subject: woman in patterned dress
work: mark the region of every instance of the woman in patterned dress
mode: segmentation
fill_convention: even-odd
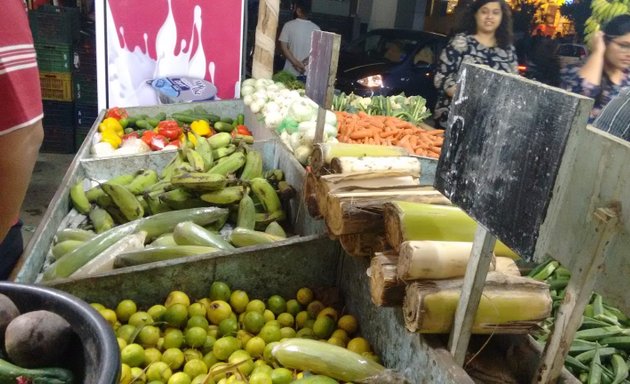
[[[438,91],[438,97],[434,112],[434,116],[437,126],[442,129],[446,127],[451,99],[455,93],[459,71],[462,63],[468,63],[483,64],[495,69],[511,73],[517,73],[517,58],[515,49],[512,43],[512,23],[510,9],[504,0],[477,0],[469,8],[463,18],[462,32],[455,35],[443,50],[440,55],[437,71],[433,82]]]

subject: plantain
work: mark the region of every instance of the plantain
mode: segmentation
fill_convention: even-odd
[[[116,224],[122,224],[126,223],[130,221],[124,216],[119,207],[118,207],[114,204],[113,204],[105,208],[105,209],[111,216]]]
[[[100,207],[96,206],[90,211],[89,216],[91,222],[93,226],[96,233],[99,234],[113,228],[115,224],[113,219],[111,215],[104,209]]]
[[[263,177],[267,179],[269,182],[274,183],[284,180],[284,174],[283,170],[277,168],[275,169],[268,170],[264,172]]]
[[[106,193],[111,197],[114,204],[118,207],[125,218],[130,221],[138,219],[144,216],[144,210],[140,202],[136,198],[134,194],[129,191],[126,187],[117,184],[103,183],[101,186]]]
[[[246,158],[246,162],[239,179],[247,181],[257,177],[262,177],[263,173],[263,163],[262,154],[258,151],[251,149],[247,151]]]
[[[206,139],[208,143],[212,149],[216,149],[226,147],[230,145],[231,143],[231,139],[232,139],[230,134],[226,132],[219,132]]]
[[[107,194],[103,191],[103,194],[98,196],[95,202],[99,207],[104,208],[104,209],[114,205],[112,198]]]
[[[153,215],[164,212],[170,211],[171,209],[166,203],[159,199],[159,195],[166,191],[162,190],[158,190],[156,191],[148,192],[144,194],[144,199],[146,202],[149,209],[149,214]]]
[[[141,205],[146,216],[146,214],[148,214],[149,209],[147,201],[146,201],[142,195],[136,195],[136,198]]]
[[[276,221],[273,221],[265,228],[264,232],[270,234],[280,237],[285,238],[287,237],[286,233],[280,224]]]
[[[128,174],[125,174],[113,177],[106,182],[119,184],[124,185],[128,184],[133,181],[136,176],[136,174],[132,173]]]
[[[253,229],[260,230],[265,230],[269,224],[275,221],[283,221],[286,217],[286,213],[282,210],[278,210],[271,213],[255,213],[255,228]]]
[[[230,155],[223,161],[217,164],[210,169],[207,173],[214,174],[218,174],[226,176],[229,174],[237,172],[245,163],[245,155],[240,151],[234,153]]]
[[[280,199],[274,187],[270,184],[268,180],[264,178],[254,178],[249,181],[250,187],[252,191],[263,206],[265,213],[271,213],[282,210],[282,207]]]
[[[235,150],[237,149],[236,145],[230,144],[228,146],[215,149],[212,150],[212,153],[213,159],[217,160],[223,158],[232,154],[237,151]]]
[[[125,185],[128,190],[135,195],[142,193],[145,189],[152,185],[156,184],[158,181],[158,175],[156,171],[151,169],[146,169],[139,171],[131,182]]]
[[[159,195],[159,199],[163,202],[169,207],[174,210],[193,208],[200,207],[208,205],[187,191],[181,188],[177,188],[172,190],[164,192]]]
[[[196,172],[204,172],[210,167],[206,168],[206,164],[201,154],[195,149],[187,148],[184,150],[188,163],[192,168]]]
[[[97,202],[100,196],[106,195],[105,193],[100,186],[96,186],[89,189],[89,190],[85,192],[87,198],[89,202],[93,203]]]
[[[204,201],[212,204],[221,205],[229,205],[238,203],[244,196],[244,186],[230,186],[217,191],[209,192],[200,195],[200,199]]]
[[[253,230],[255,228],[255,224],[256,212],[254,202],[247,192],[240,201],[238,208],[238,213],[236,223],[238,227],[240,227]]]
[[[72,204],[77,211],[83,214],[88,214],[91,209],[91,204],[86,195],[83,184],[85,179],[81,178],[70,188],[70,196]]]
[[[227,183],[227,179],[224,175],[196,172],[191,172],[187,173],[179,173],[171,177],[171,184],[176,187],[179,187],[194,191],[212,191],[221,189],[225,187]]]
[[[143,193],[149,193],[153,192],[158,191],[162,192],[172,188],[172,185],[169,178],[168,180],[164,179],[165,180],[161,180],[156,183],[149,186],[144,189]]]
[[[183,159],[180,156],[178,150],[178,154],[175,155],[171,160],[162,170],[160,174],[161,179],[169,180],[175,169],[183,163]]]
[[[57,260],[66,254],[72,251],[82,245],[83,245],[84,241],[76,240],[66,240],[56,243],[52,248],[52,254],[54,259]]]
[[[284,238],[263,232],[237,227],[232,232],[229,237],[230,242],[237,247],[241,247],[272,243],[278,241],[284,240]]]
[[[288,182],[283,180],[284,181],[279,181],[277,187],[277,192],[280,199],[284,201],[287,201],[291,199],[296,196],[296,191]]]
[[[204,171],[208,171],[207,170],[214,165],[214,160],[212,150],[206,138],[197,134],[193,132],[193,133],[197,140],[197,145],[195,149],[199,153],[202,158],[204,162]]]

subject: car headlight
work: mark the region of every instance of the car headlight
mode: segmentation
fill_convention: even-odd
[[[383,85],[382,77],[379,73],[379,75],[376,75],[368,76],[364,78],[357,80],[357,83],[365,87],[371,88],[382,87]]]

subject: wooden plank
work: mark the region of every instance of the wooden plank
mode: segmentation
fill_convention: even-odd
[[[540,226],[544,219],[570,129],[584,127],[592,104],[592,100],[516,76],[476,65],[466,64],[462,69],[445,136],[445,140],[436,175],[435,186],[455,204],[459,206],[508,246],[527,260],[532,260]]]
[[[540,260],[549,256],[557,260],[574,273],[579,270],[580,260],[592,258],[593,253],[590,244],[597,229],[597,222],[591,214],[598,207],[606,207],[612,202],[617,202],[622,208],[619,232],[609,245],[603,268],[598,276],[594,290],[603,296],[609,304],[616,306],[626,314],[630,314],[630,299],[628,281],[630,273],[630,169],[630,143],[591,126],[575,131],[571,137],[565,150],[564,160],[560,169],[546,218],[541,228],[536,250],[536,258]]]
[[[618,228],[617,224],[620,206],[615,208],[599,208],[593,213],[594,219],[597,224],[588,250],[593,256],[577,260],[567,287],[564,299],[555,317],[554,329],[548,339],[543,354],[543,358],[539,367],[533,383],[555,383],[560,375],[567,355],[576,332],[579,328],[582,321],[584,310],[590,299],[597,275],[602,268],[606,254],[606,250],[611,240],[617,233]]]
[[[476,231],[470,258],[467,266],[459,302],[455,313],[455,317],[449,340],[449,350],[454,357],[456,363],[463,366],[471,334],[472,327],[490,266],[493,259],[493,250],[497,239],[491,234],[480,224]]]
[[[252,76],[255,78],[264,78],[271,79],[273,72],[273,64],[275,52],[275,45],[278,22],[280,0],[260,0],[259,4],[258,21],[255,32],[255,43],[252,67]]]

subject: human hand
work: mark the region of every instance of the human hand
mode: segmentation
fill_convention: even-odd
[[[296,60],[294,63],[292,63],[294,67],[298,72],[302,74],[304,73],[306,69],[304,64],[301,62]]]
[[[605,34],[601,31],[596,31],[591,38],[590,43],[591,50],[593,54],[603,54],[605,51],[606,46],[605,43],[604,38]]]

